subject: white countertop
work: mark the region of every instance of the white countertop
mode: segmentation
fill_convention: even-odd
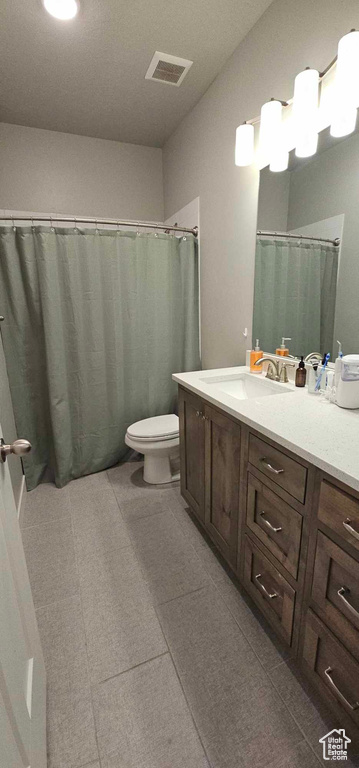
[[[279,394],[242,400],[218,390],[213,383],[204,382],[203,378],[223,376],[234,374],[249,373],[249,369],[245,366],[229,368],[174,374],[172,379],[256,430],[354,489],[359,491],[359,410],[345,410],[328,401],[321,395],[309,394],[307,388],[297,388],[291,383],[286,385],[270,383],[283,389],[283,394]],[[265,375],[252,374],[253,378],[261,379]]]

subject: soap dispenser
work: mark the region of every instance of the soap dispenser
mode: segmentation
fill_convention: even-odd
[[[261,373],[262,371],[262,364],[258,365],[255,365],[255,362],[260,359],[263,355],[263,351],[260,349],[259,340],[258,338],[256,341],[256,346],[255,344],[254,350],[251,351],[250,356],[250,372],[253,373]]]
[[[300,360],[298,368],[296,369],[295,382],[295,386],[298,387],[304,387],[306,382],[306,369],[303,357],[302,355]]]
[[[287,348],[285,342],[291,340],[291,337],[282,337],[282,342],[280,346],[275,350],[275,354],[281,356],[288,356],[289,354],[289,348]]]

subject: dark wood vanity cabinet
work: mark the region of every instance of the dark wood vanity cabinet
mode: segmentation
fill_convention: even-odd
[[[359,742],[359,495],[323,473],[317,471],[306,578],[299,656],[303,668],[326,701],[333,709],[343,725],[347,728],[352,738]]]
[[[306,674],[354,740],[359,743],[359,494],[204,400],[180,387],[179,401],[181,463],[181,492],[192,510],[253,600]]]
[[[179,399],[180,437],[181,445],[181,492],[195,514],[230,565],[235,569],[237,564],[240,468],[241,432],[239,424],[190,393],[180,388]]]
[[[241,430],[239,425],[220,412],[206,405],[205,410],[205,525],[208,532],[221,551],[228,562],[236,569],[237,563],[239,502],[240,484],[240,464]]]
[[[179,393],[179,413],[180,435],[180,463],[181,493],[199,520],[204,523],[205,515],[205,488],[204,473],[205,465],[204,452],[205,444],[204,440],[205,430],[204,403],[196,396],[180,388]]]

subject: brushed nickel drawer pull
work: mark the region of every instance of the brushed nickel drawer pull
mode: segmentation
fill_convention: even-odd
[[[259,586],[263,592],[268,598],[272,599],[277,597],[279,595],[275,592],[268,592],[268,591],[265,586],[261,583],[259,579],[261,578],[262,574],[260,573],[255,576],[255,578]]]
[[[278,469],[274,468],[268,459],[267,457],[261,457],[260,462],[264,464],[269,471],[276,475],[278,475],[284,472],[284,469],[280,468]]]
[[[331,675],[333,671],[332,667],[328,667],[324,672],[331,686],[339,698],[351,711],[356,711],[359,707],[359,702],[355,702],[355,705],[351,704],[341,692],[334,682],[334,681]]]
[[[359,613],[350,603],[346,598],[345,595],[351,594],[350,593],[350,589],[344,586],[339,589],[337,593],[348,609],[358,620],[359,618]]]
[[[276,533],[282,531],[282,527],[276,527],[271,524],[269,520],[268,520],[264,517],[265,513],[264,509],[263,511],[260,512],[260,516],[265,524],[271,529],[270,530]]]
[[[343,523],[344,528],[353,536],[357,539],[359,540],[359,532],[355,530],[352,526],[352,522],[354,522],[349,518],[347,518]]]

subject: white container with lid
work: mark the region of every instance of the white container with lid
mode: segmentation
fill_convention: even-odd
[[[351,355],[346,355],[341,358],[340,375],[337,385],[336,392],[336,403],[339,407],[351,409],[359,409],[359,354],[353,354]]]

